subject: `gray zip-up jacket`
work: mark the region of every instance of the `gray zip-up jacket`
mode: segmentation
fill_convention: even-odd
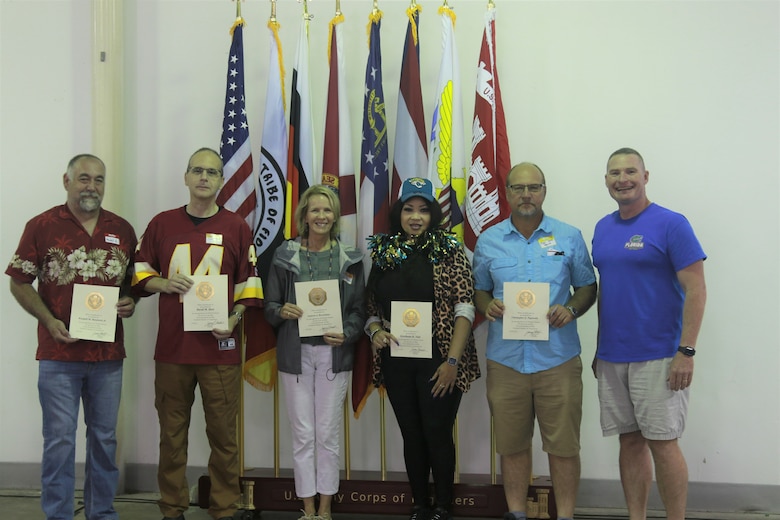
[[[294,283],[299,280],[301,269],[299,253],[301,249],[300,239],[286,241],[275,250],[267,281],[264,284],[264,313],[269,324],[275,329],[277,337],[277,365],[279,371],[294,374],[301,374],[301,344],[297,320],[285,320],[280,315],[281,307],[287,302],[296,303]],[[345,340],[341,346],[332,348],[332,369],[335,373],[352,370],[354,358],[354,345],[362,333],[366,318],[366,308],[364,302],[365,285],[363,259],[363,252],[339,242],[339,284],[343,325]]]

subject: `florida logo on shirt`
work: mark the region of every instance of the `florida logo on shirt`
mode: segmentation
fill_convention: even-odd
[[[632,250],[641,250],[644,248],[643,235],[633,235],[630,239],[624,246],[625,249]]]

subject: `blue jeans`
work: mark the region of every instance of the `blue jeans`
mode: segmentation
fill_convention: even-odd
[[[87,520],[115,520],[119,518],[113,507],[113,501],[116,493],[119,473],[116,464],[116,428],[122,382],[122,360],[95,362],[67,362],[40,360],[38,387],[43,419],[42,495],[41,504],[47,520],[72,520],[74,516],[76,434],[80,400],[83,401],[87,437],[84,492],[84,511]]]

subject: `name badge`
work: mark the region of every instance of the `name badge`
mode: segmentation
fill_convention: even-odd
[[[222,245],[223,239],[223,238],[222,234],[208,233],[206,235],[206,243],[209,244],[218,245]]]
[[[539,242],[540,247],[545,248],[553,247],[557,244],[555,239],[554,236],[548,236],[546,237],[542,237],[538,239],[538,244]]]
[[[108,232],[105,236],[105,242],[108,243],[116,245],[120,245],[120,240],[118,236],[114,234],[108,234]]]
[[[218,345],[220,351],[224,351],[235,350],[236,346],[236,342],[234,338],[227,338],[229,339],[220,340]]]
[[[354,279],[354,275],[352,273],[348,272],[346,272],[344,277],[343,278],[343,279],[346,283],[350,285],[352,284]]]

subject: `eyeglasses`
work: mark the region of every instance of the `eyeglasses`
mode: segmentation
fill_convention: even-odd
[[[507,186],[508,191],[513,194],[520,194],[524,193],[526,189],[531,193],[538,193],[547,185],[543,184],[516,184]]]
[[[188,167],[188,171],[198,176],[202,175],[205,172],[209,178],[216,178],[222,175],[221,170],[216,169],[212,168],[194,167]]]

